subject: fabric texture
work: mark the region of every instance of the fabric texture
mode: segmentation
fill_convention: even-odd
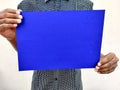
[[[81,76],[81,70],[77,69],[71,69],[67,70],[44,70],[34,71],[33,77],[32,81],[31,90],[83,90]],[[57,11],[62,10],[92,10],[93,4],[91,1],[87,0],[47,0],[47,2],[44,1],[46,0],[23,0],[18,6],[18,8],[24,11],[37,11],[54,10],[59,10]]]

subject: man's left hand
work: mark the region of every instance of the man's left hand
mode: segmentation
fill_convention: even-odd
[[[101,74],[108,74],[114,71],[118,65],[118,61],[119,61],[118,57],[115,57],[117,56],[113,53],[110,53],[106,55],[101,55],[100,60],[98,64],[95,69],[95,71],[96,71]]]

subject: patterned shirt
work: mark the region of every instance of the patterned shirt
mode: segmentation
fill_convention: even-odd
[[[67,69],[65,70],[44,70],[34,71],[32,82],[32,85],[31,90],[83,90],[82,86],[81,75],[81,71],[78,69]],[[91,10],[93,6],[93,3],[91,1],[87,0],[23,0],[18,6],[18,8],[23,10],[24,11],[33,11],[40,10],[38,11],[53,10]]]

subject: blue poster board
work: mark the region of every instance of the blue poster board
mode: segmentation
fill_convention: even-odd
[[[61,69],[90,68],[94,68],[99,60],[100,58],[101,47],[103,28],[104,20],[104,16],[105,10],[80,10],[76,11],[72,10],[74,11],[44,11],[26,12],[22,12],[23,18],[24,16],[23,21],[18,27],[16,33],[17,33],[16,38],[17,36],[17,47],[18,51],[19,69],[20,71],[27,70],[50,70]]]

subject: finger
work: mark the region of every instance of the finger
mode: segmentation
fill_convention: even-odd
[[[5,10],[0,12],[0,19],[6,18],[10,18],[8,17],[13,18],[20,18],[21,20],[20,12],[21,14],[21,10],[17,10],[9,9],[5,9]]]
[[[12,19],[4,18],[6,19],[1,19],[0,22],[0,24],[17,24],[21,23],[21,19]]]
[[[9,13],[3,13],[5,14],[0,14],[0,18],[2,19],[5,18],[9,18],[18,19],[22,19],[23,18],[22,15]]]
[[[115,70],[114,66],[112,69],[105,71],[100,71],[97,73],[104,74],[108,74],[114,71]]]
[[[106,55],[104,55],[106,56],[101,58],[99,64],[98,62],[98,66],[104,65],[105,64],[109,62],[115,57],[116,57],[114,53],[110,53]]]
[[[22,15],[18,14],[6,13],[0,13],[0,19],[9,18],[18,19],[22,19],[23,18]]]
[[[109,62],[105,64],[100,66],[99,69],[110,68],[110,67],[118,62],[118,58],[116,58],[118,57],[114,58]]]
[[[111,70],[111,69],[115,69],[118,65],[117,63],[113,65],[112,66],[112,67],[101,69],[98,70],[98,72],[107,72]]]
[[[113,70],[106,72],[97,72],[100,74],[108,74],[113,72],[114,70],[113,68]]]
[[[101,68],[97,66],[96,66],[94,70],[97,72],[99,72],[97,71]]]
[[[7,11],[7,13],[20,14],[21,11],[20,10],[10,9],[9,8],[2,11],[6,13]]]
[[[0,27],[0,32],[3,32],[8,29],[17,27],[17,24],[1,24]]]

